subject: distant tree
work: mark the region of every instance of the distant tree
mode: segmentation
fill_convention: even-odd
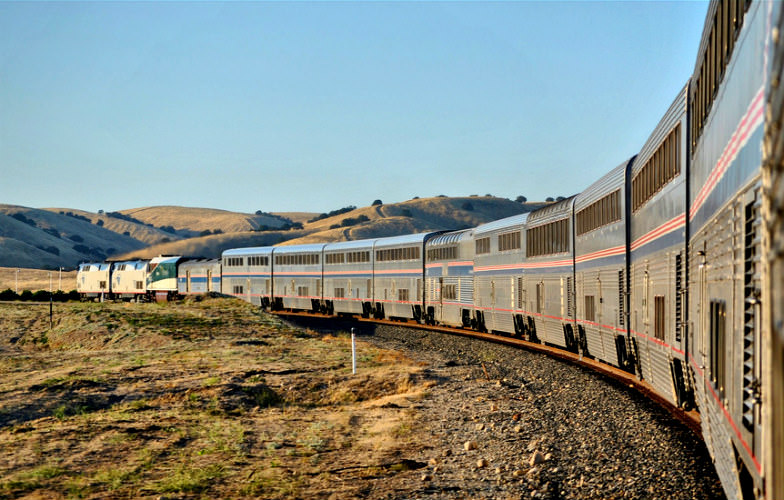
[[[447,196],[443,194],[441,194],[436,197],[440,198],[446,198]]]
[[[126,236],[130,236],[130,231],[127,231],[123,232],[123,235]]]
[[[552,197],[547,197],[545,201],[548,202],[553,202],[554,200],[554,198]]]
[[[261,210],[257,210],[255,213],[255,215],[263,215],[263,212]]]
[[[171,239],[167,237],[166,237],[161,240],[161,243],[167,243],[171,241]]]
[[[303,224],[300,222],[295,222],[290,224],[289,228],[295,230],[300,230],[304,228]]]
[[[160,229],[171,234],[176,234],[176,231],[174,227],[172,226],[161,226]]]
[[[470,197],[478,197],[478,194],[471,194]]]
[[[25,301],[31,301],[33,297],[33,293],[29,290],[24,290],[20,295],[20,300]]]
[[[565,200],[565,197],[561,196],[558,196],[555,200],[559,202]]]
[[[334,224],[330,226],[329,229],[337,229],[341,227],[341,225],[339,224]]]
[[[519,203],[523,203],[527,202],[527,198],[525,196],[519,195],[521,196],[516,196],[518,197],[514,200]]]
[[[382,201],[383,200],[377,199],[373,201],[371,206],[383,205]]]
[[[5,301],[10,301],[17,300],[20,298],[19,297],[14,291],[9,288],[0,292],[0,300]]]
[[[54,246],[48,246],[50,247],[42,248],[41,249],[49,253],[60,256],[60,252],[58,248]]]
[[[214,231],[213,229],[213,234],[217,235],[218,234],[223,234],[223,230],[219,229],[215,229]]]
[[[74,234],[67,237],[72,241],[79,243],[83,242],[84,240],[80,235]]]
[[[208,236],[208,235],[212,234],[212,231],[208,229],[200,232],[200,236]]]
[[[464,210],[469,211],[473,211],[474,209],[473,205],[469,202],[466,202],[462,204],[461,208]]]
[[[47,228],[43,230],[45,231],[45,232],[59,239],[61,238],[59,231],[54,228]]]
[[[412,212],[409,209],[405,208],[407,209],[403,209],[401,213],[401,216],[406,217],[413,217],[413,216]]]
[[[97,220],[96,225],[100,227],[104,226],[104,221],[102,219],[98,219],[100,220]]]
[[[104,214],[104,210],[100,209],[98,210],[98,214]]]
[[[417,200],[421,198],[418,196],[415,196],[411,199],[413,200]]]
[[[493,197],[493,195],[488,193],[489,194],[485,194],[485,197]]]

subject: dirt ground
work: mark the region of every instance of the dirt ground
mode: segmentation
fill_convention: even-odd
[[[0,267],[0,291],[8,289],[20,293],[25,290],[35,291],[42,290],[50,291],[50,284],[54,292],[60,289],[66,292],[72,290],[76,289],[76,271],[51,271],[36,269],[22,269],[13,268]]]
[[[272,498],[344,498],[359,488],[383,488],[386,478],[426,465],[410,459],[422,445],[414,406],[435,383],[420,364],[397,353],[358,342],[360,372],[352,376],[349,335],[327,335],[291,328],[245,303],[228,299],[206,299],[167,304],[73,303],[55,305],[54,326],[50,330],[48,305],[0,304],[0,498]]]

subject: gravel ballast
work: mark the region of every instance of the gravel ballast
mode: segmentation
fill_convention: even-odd
[[[380,324],[360,338],[379,346],[395,349],[423,363],[428,374],[437,382],[427,396],[414,404],[419,433],[427,438],[418,456],[405,457],[429,465],[421,469],[400,474],[386,484],[384,497],[449,499],[474,498],[620,499],[625,498],[710,499],[724,498],[724,494],[702,440],[661,408],[619,383],[582,368],[540,354],[458,336]],[[364,494],[375,498],[372,488]]]

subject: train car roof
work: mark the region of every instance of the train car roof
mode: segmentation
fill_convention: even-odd
[[[150,264],[176,263],[184,258],[181,256],[160,256],[150,260]]]
[[[382,238],[375,240],[374,248],[394,247],[403,245],[422,244],[430,238],[443,232],[439,231],[437,232],[433,232],[413,234]]]
[[[574,195],[562,200],[541,208],[530,213],[527,223],[528,227],[532,227],[559,220],[571,215],[573,203],[576,195]]]
[[[364,239],[362,240],[358,240],[335,242],[326,244],[324,248],[324,252],[331,251],[337,251],[357,249],[372,249],[376,239]]]
[[[315,244],[289,245],[290,246],[278,246],[274,247],[273,252],[275,254],[306,253],[321,253],[326,245],[325,243],[317,243]]]
[[[479,225],[474,231],[475,236],[505,229],[515,228],[519,226],[521,229],[525,227],[530,214],[528,213],[519,214],[498,220]]]
[[[625,176],[627,167],[634,161],[635,157],[632,157],[614,168],[575,197],[575,210],[581,209],[602,198],[603,196],[623,187],[625,182]]]
[[[222,254],[222,256],[237,256],[260,255],[269,255],[273,252],[273,247],[268,246],[266,247],[249,247],[230,249],[225,250]]]
[[[459,241],[471,238],[473,230],[475,229],[471,228],[457,231],[452,231],[436,235],[427,241],[427,246],[436,246],[450,244],[459,242]]]

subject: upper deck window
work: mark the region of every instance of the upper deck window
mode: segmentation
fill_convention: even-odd
[[[528,257],[561,253],[569,251],[569,220],[566,218],[536,227],[526,229],[526,253]]]
[[[446,246],[433,248],[429,249],[427,255],[428,261],[449,260],[453,260],[457,259],[458,254],[458,250],[457,245]]]
[[[476,239],[475,244],[476,248],[475,250],[476,254],[485,254],[490,253],[490,237],[485,237]]]
[[[702,133],[704,125],[709,113],[733,51],[735,43],[742,27],[745,14],[751,4],[751,0],[720,0],[710,25],[704,50],[700,52],[699,67],[692,82],[690,91],[691,127],[691,147],[692,153]]]
[[[632,181],[632,210],[636,211],[673,179],[679,175],[681,170],[680,161],[680,125],[677,125],[669,134],[651,157],[635,175]]]
[[[576,215],[576,229],[577,235],[581,235],[598,228],[620,220],[621,218],[620,195],[620,190],[616,190],[579,211]]]
[[[520,231],[516,231],[512,232],[506,233],[498,235],[498,247],[499,251],[505,251],[517,249],[521,249],[521,235]]]
[[[379,250],[376,251],[376,261],[382,262],[383,261],[395,261],[416,260],[420,259],[420,251],[419,247],[406,247],[402,248],[394,248]]]

